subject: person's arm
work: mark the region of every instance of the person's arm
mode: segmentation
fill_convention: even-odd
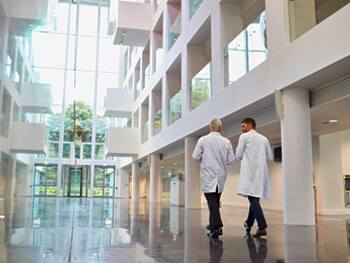
[[[269,143],[267,140],[266,149],[266,161],[269,162],[273,160],[273,158],[271,148]]]
[[[228,143],[227,159],[227,165],[231,165],[234,161],[235,157],[234,156],[232,145],[230,141]]]
[[[195,162],[199,164],[200,165],[202,161],[202,156],[203,152],[202,141],[203,140],[199,139],[196,146],[192,156]]]
[[[236,159],[239,161],[241,161],[244,153],[245,147],[245,141],[244,136],[241,135],[239,138],[238,145],[236,149]]]

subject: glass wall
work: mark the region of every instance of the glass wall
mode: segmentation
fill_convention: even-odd
[[[57,165],[53,164],[36,164],[35,166],[34,183],[34,195],[54,196],[56,195],[57,187]]]
[[[53,95],[53,115],[48,115],[43,119],[49,132],[48,137],[49,155],[40,157],[71,159],[82,159],[89,160],[95,155],[96,159],[100,160],[104,159],[104,150],[105,134],[108,129],[108,121],[102,117],[102,113],[104,105],[104,98],[107,88],[115,88],[118,84],[118,46],[113,45],[113,37],[107,35],[108,7],[102,3],[85,5],[84,1],[80,1],[79,12],[79,22],[76,18],[77,5],[66,2],[57,2],[54,23],[35,29],[32,34],[32,46],[34,61],[32,68],[38,74],[37,82],[51,85]],[[94,107],[97,107],[96,124],[96,138],[93,142],[93,117]],[[58,155],[59,143],[63,144],[63,150],[62,157]],[[60,142],[60,128],[63,124],[63,141]],[[64,122],[61,124],[62,106],[64,104]],[[95,142],[95,153],[92,153],[92,146]],[[76,23],[80,24],[76,33]],[[97,102],[95,105],[95,94],[97,94]],[[78,39],[78,43],[76,51],[75,44]],[[76,55],[76,69],[74,61]]]
[[[192,77],[191,98],[191,110],[193,110],[211,97],[211,62],[209,62],[193,79]]]
[[[267,59],[266,36],[266,23],[265,10],[245,29],[229,44],[226,50],[225,58],[226,72],[226,86],[232,83],[263,62]]]

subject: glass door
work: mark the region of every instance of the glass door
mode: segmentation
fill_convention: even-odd
[[[82,181],[83,169],[81,168],[77,169],[71,168],[70,170],[69,187],[68,196],[71,197],[82,197],[82,193],[83,179]]]
[[[113,197],[114,195],[115,179],[115,167],[113,166],[95,166],[94,181],[94,188],[93,193],[94,191],[94,196],[109,197]]]

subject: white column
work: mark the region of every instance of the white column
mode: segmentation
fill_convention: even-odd
[[[138,200],[140,197],[140,164],[138,163],[132,163],[132,199],[134,199]]]
[[[117,193],[117,197],[126,198],[130,197],[129,196],[129,170],[119,168],[118,172],[117,185],[118,189]]]
[[[152,203],[156,202],[160,202],[160,180],[161,176],[160,161],[160,155],[158,154],[151,154],[150,157],[150,202]]]
[[[197,137],[186,137],[185,140],[185,208],[201,208],[201,197],[200,188],[201,184],[200,179],[200,166],[196,163],[194,161],[192,157],[193,152],[197,143],[198,139]]]
[[[282,152],[283,191],[284,205],[284,223],[295,225],[315,225],[314,195],[313,190],[313,171],[312,148],[311,125],[309,99],[309,92],[305,89],[294,89],[283,90],[283,98],[284,116],[281,122]]]

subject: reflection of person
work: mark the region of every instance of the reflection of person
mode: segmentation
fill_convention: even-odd
[[[201,191],[206,197],[210,213],[210,219],[209,217],[210,224],[206,226],[210,232],[208,236],[213,237],[217,237],[223,234],[222,230],[223,224],[222,222],[219,208],[220,204],[220,197],[223,190],[227,175],[226,172],[226,166],[232,164],[234,160],[234,156],[231,142],[227,139],[221,136],[222,124],[219,119],[213,119],[210,124],[211,134],[201,137],[198,142],[193,153],[193,158],[197,163],[201,165],[200,177],[201,179]]]
[[[244,225],[248,234],[256,218],[258,225],[259,228],[254,236],[262,236],[267,234],[266,231],[267,225],[260,204],[260,198],[270,198],[270,185],[268,175],[267,162],[272,161],[272,155],[270,145],[266,137],[261,135],[255,131],[255,120],[251,118],[247,118],[242,121],[242,131],[245,133],[240,136],[236,152],[236,157],[238,161],[242,161],[240,175],[238,185],[238,194],[247,197],[250,203],[249,213],[246,221]]]
[[[247,233],[244,238],[245,238],[248,247],[249,253],[249,257],[250,255],[251,262],[256,262],[263,263],[266,258],[268,249],[266,245],[267,241],[268,240],[259,237],[255,239],[258,243],[259,245],[257,250],[256,247],[254,239],[252,238],[250,233]]]
[[[210,262],[221,262],[221,260],[223,253],[224,249],[223,248],[223,241],[220,240],[215,238],[211,238],[209,239],[210,255]]]

